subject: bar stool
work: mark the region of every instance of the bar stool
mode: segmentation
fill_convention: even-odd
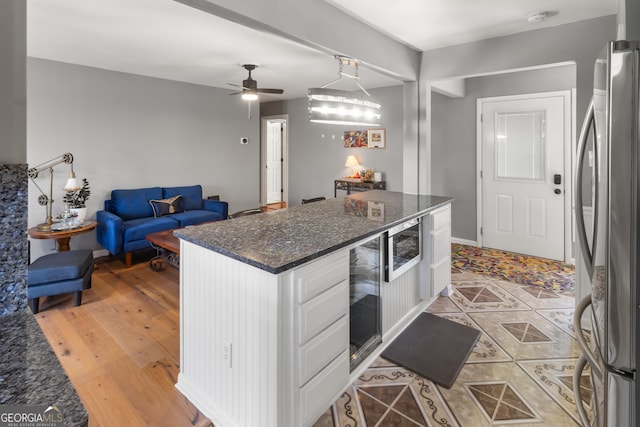
[[[39,298],[45,296],[51,296],[74,292],[74,305],[78,307],[81,303],[82,291],[91,288],[91,277],[93,270],[93,252],[87,249],[53,253],[42,256],[28,266],[28,284],[27,289],[28,303],[34,315],[39,312]]]

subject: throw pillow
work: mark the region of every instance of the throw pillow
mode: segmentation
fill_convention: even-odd
[[[185,211],[183,206],[182,195],[178,195],[167,199],[155,200],[150,200],[149,202],[151,205],[154,213],[154,217],[159,217],[167,215],[181,212]]]

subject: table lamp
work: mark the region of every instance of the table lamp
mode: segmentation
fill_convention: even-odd
[[[354,167],[359,166],[359,162],[355,155],[349,155],[345,163],[345,167],[350,167],[355,169],[352,169],[352,175],[349,177],[356,178],[360,178],[358,171]]]
[[[42,206],[46,206],[47,215],[44,223],[38,225],[37,228],[40,231],[51,231],[51,227],[53,223],[52,215],[53,193],[53,167],[59,164],[64,163],[71,165],[71,170],[66,184],[63,189],[68,192],[77,190],[81,187],[77,183],[75,174],[73,170],[73,155],[69,152],[29,169],[28,176],[39,190],[41,194],[38,198],[38,203]],[[49,170],[50,181],[49,184],[49,196],[38,186],[35,180],[42,171]]]

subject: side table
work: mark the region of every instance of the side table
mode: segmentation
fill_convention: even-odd
[[[334,197],[337,197],[337,190],[345,190],[348,196],[352,192],[358,192],[367,191],[375,189],[379,189],[386,190],[386,181],[378,181],[366,182],[356,178],[342,178],[334,180]]]
[[[42,231],[37,229],[37,227],[33,227],[28,230],[29,236],[35,239],[56,239],[58,246],[58,251],[70,251],[70,245],[69,243],[72,236],[90,231],[97,227],[97,221],[84,221],[82,225],[73,229],[54,231]]]

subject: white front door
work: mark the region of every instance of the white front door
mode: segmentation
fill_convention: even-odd
[[[482,182],[482,219],[481,238],[482,246],[557,260],[565,260],[565,182],[568,178],[565,173],[564,149],[566,141],[565,125],[571,122],[566,116],[565,99],[562,95],[542,96],[503,100],[481,100],[482,164],[481,176]]]
[[[282,151],[283,123],[280,121],[269,121],[267,124],[267,141],[266,164],[267,190],[267,204],[274,203],[282,201],[282,172],[283,162]]]

